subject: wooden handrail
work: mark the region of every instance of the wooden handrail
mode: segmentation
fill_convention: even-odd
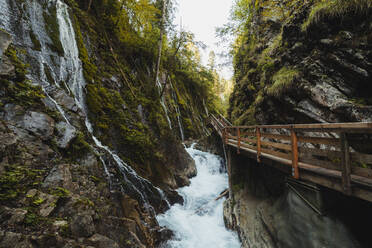
[[[301,170],[308,170],[313,173],[326,174],[331,178],[336,177],[340,180],[342,189],[345,194],[349,195],[353,194],[353,184],[371,187],[371,202],[372,200],[372,168],[372,154],[368,154],[351,149],[350,146],[357,150],[358,144],[362,144],[362,139],[369,136],[364,134],[372,134],[372,122],[342,123],[291,124],[289,125],[268,125],[234,126],[222,116],[216,117],[212,114],[209,119],[212,125],[223,139],[223,142],[227,145],[236,147],[239,155],[241,150],[252,153],[256,156],[258,162],[262,162],[262,157],[287,165],[292,166],[292,176],[296,179],[302,179]],[[355,139],[355,134],[362,134],[359,138]],[[348,134],[354,134],[352,138],[348,137]],[[370,168],[365,166],[370,164]]]
[[[283,125],[267,125],[245,126],[226,126],[226,128],[234,128],[249,129],[253,129],[257,127],[261,128],[272,129],[298,129],[302,131],[306,131],[308,130],[312,131],[315,130],[326,131],[331,130],[335,132],[338,131],[336,130],[342,131],[342,129],[347,129],[350,131],[355,130],[359,130],[361,129],[365,131],[372,131],[372,122],[355,122],[351,123],[326,123],[318,124],[320,123],[312,124],[293,124],[287,125],[289,124]]]

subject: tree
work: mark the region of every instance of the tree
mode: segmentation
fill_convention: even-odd
[[[208,61],[208,66],[212,72],[215,70],[216,56],[214,51],[210,51]]]
[[[155,85],[157,84],[159,75],[161,58],[162,53],[163,41],[165,30],[166,11],[167,5],[168,0],[163,0],[162,2],[163,6],[162,11],[162,17],[160,27],[160,35],[158,47],[158,55],[156,67],[155,81]],[[164,86],[165,88],[165,85]]]

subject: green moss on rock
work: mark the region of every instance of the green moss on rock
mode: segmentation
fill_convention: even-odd
[[[41,108],[45,108],[44,103],[43,105],[42,100],[45,96],[40,86],[35,86],[30,84],[26,76],[27,72],[28,65],[24,64],[19,58],[24,51],[17,49],[12,45],[10,45],[4,54],[4,55],[8,57],[10,61],[15,68],[15,74],[6,76],[0,76],[0,87],[6,94],[1,100],[3,104],[11,102],[16,103],[23,106],[30,107]]]
[[[85,135],[81,132],[79,132],[75,138],[71,141],[71,144],[68,150],[67,149],[67,154],[74,160],[75,160],[82,157],[82,156],[91,151],[91,148],[89,144],[86,140]]]
[[[52,42],[52,44],[50,44],[50,48],[54,51],[60,56],[64,56],[64,52],[63,47],[61,43],[60,38],[59,26],[57,18],[56,8],[53,4],[48,10],[48,12],[46,11],[43,12],[43,17],[46,24],[46,29],[49,36]]]
[[[45,170],[39,170],[30,168],[30,167],[29,167],[16,164],[12,165],[5,166],[5,170],[0,176],[0,200],[5,201],[15,199],[21,195],[25,194],[30,187],[35,187],[41,183],[45,174]]]
[[[32,41],[33,45],[33,49],[39,51],[41,51],[41,46],[40,42],[37,38],[33,31],[34,30],[30,30],[30,33],[29,33],[31,41]]]
[[[293,82],[294,84],[296,78],[298,78],[300,74],[298,70],[291,68],[284,67],[274,74],[273,79],[273,84],[267,89],[267,93],[269,96],[280,97],[285,93],[292,87],[293,87]]]

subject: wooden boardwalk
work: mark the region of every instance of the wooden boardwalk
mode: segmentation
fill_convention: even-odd
[[[342,192],[347,195],[357,197],[372,202],[372,166],[372,123],[333,123],[311,124],[276,125],[244,126],[232,126],[224,117],[211,115],[209,122],[223,140],[224,144],[235,149],[238,154],[243,153],[248,156],[255,159],[260,163],[273,166],[285,172],[292,174],[293,178],[298,180],[307,181]]]

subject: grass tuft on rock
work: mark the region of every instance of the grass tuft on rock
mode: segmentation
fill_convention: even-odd
[[[274,74],[273,79],[273,83],[266,91],[267,95],[275,97],[280,97],[292,87],[294,82],[296,78],[298,78],[300,74],[298,70],[285,67],[281,68],[278,72]]]
[[[322,0],[313,6],[313,7],[308,17],[302,26],[302,31],[307,31],[313,26],[327,18],[332,18],[339,17],[341,18],[349,13],[352,13],[356,15],[364,15],[368,14],[370,8],[372,8],[372,0]]]

